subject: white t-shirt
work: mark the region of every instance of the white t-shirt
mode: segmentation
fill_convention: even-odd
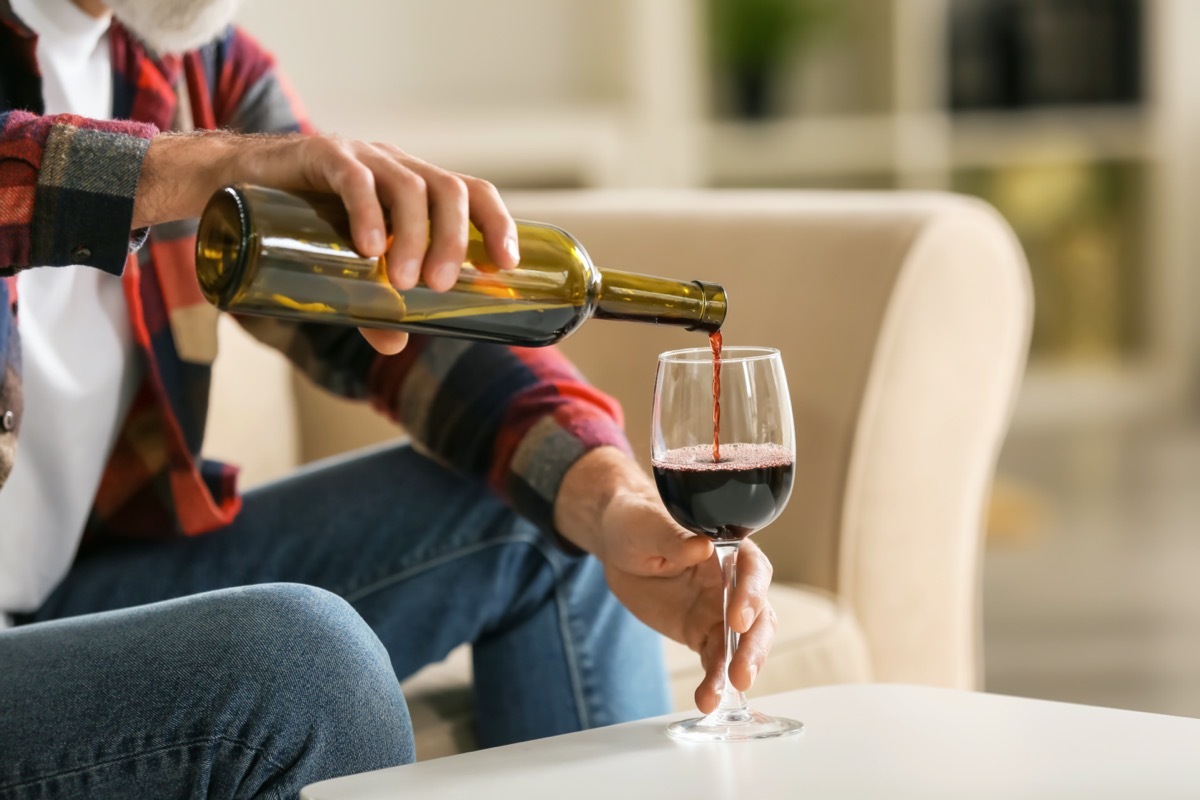
[[[15,466],[0,492],[0,628],[7,613],[32,611],[40,606],[67,571],[75,553],[110,452],[140,377],[121,279],[89,266],[32,268],[18,276],[18,326],[22,342],[24,411]],[[113,85],[108,32],[109,18],[93,19],[70,0],[10,0],[14,11],[38,36],[36,55],[42,76],[46,114],[71,113],[95,119],[111,118]]]

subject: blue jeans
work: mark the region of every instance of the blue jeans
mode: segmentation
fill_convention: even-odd
[[[246,495],[244,509],[231,528],[200,537],[113,546],[81,558],[40,610],[0,636],[0,798],[117,797],[294,797],[303,784],[413,760],[412,731],[398,682],[465,642],[472,642],[478,741],[487,747],[663,713],[669,707],[658,636],[633,618],[609,593],[598,561],[566,555],[542,533],[489,496],[481,485],[456,475],[403,445],[373,453],[316,466]]]

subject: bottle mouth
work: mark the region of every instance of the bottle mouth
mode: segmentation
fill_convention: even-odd
[[[698,281],[692,283],[699,288],[702,301],[702,305],[699,318],[688,330],[701,331],[712,333],[719,331],[725,320],[727,312],[727,293],[722,285],[714,283]]]
[[[202,292],[208,301],[220,307],[227,305],[236,292],[246,268],[250,229],[248,209],[238,187],[227,186],[215,193],[209,200],[201,217],[197,233],[196,252],[197,277]]]

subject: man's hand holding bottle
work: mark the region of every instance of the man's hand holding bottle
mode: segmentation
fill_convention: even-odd
[[[455,284],[466,255],[469,223],[474,223],[482,235],[491,260],[500,269],[513,269],[519,261],[516,227],[497,190],[487,181],[445,170],[411,156],[393,145],[355,141],[320,135],[250,136],[224,132],[161,134],[152,141],[146,155],[134,209],[135,228],[199,216],[210,196],[225,184],[250,183],[284,189],[336,193],[348,211],[355,248],[364,256],[386,256],[390,281],[400,291],[411,289],[420,279],[434,291],[446,291]],[[363,334],[376,350],[389,355],[401,351],[407,342],[406,332],[361,328]]]

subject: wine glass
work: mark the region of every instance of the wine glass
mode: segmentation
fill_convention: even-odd
[[[778,350],[758,347],[728,347],[717,357],[707,348],[676,350],[659,355],[653,405],[652,464],[659,493],[668,511],[681,527],[714,540],[724,583],[725,633],[724,675],[720,706],[711,714],[670,724],[667,732],[678,739],[709,741],[743,741],[792,734],[803,729],[799,721],[771,717],[748,708],[745,695],[728,682],[728,668],[739,637],[728,625],[728,604],[734,584],[739,541],[773,521],[786,505],[794,480],[795,440],[791,407],[783,365]]]

